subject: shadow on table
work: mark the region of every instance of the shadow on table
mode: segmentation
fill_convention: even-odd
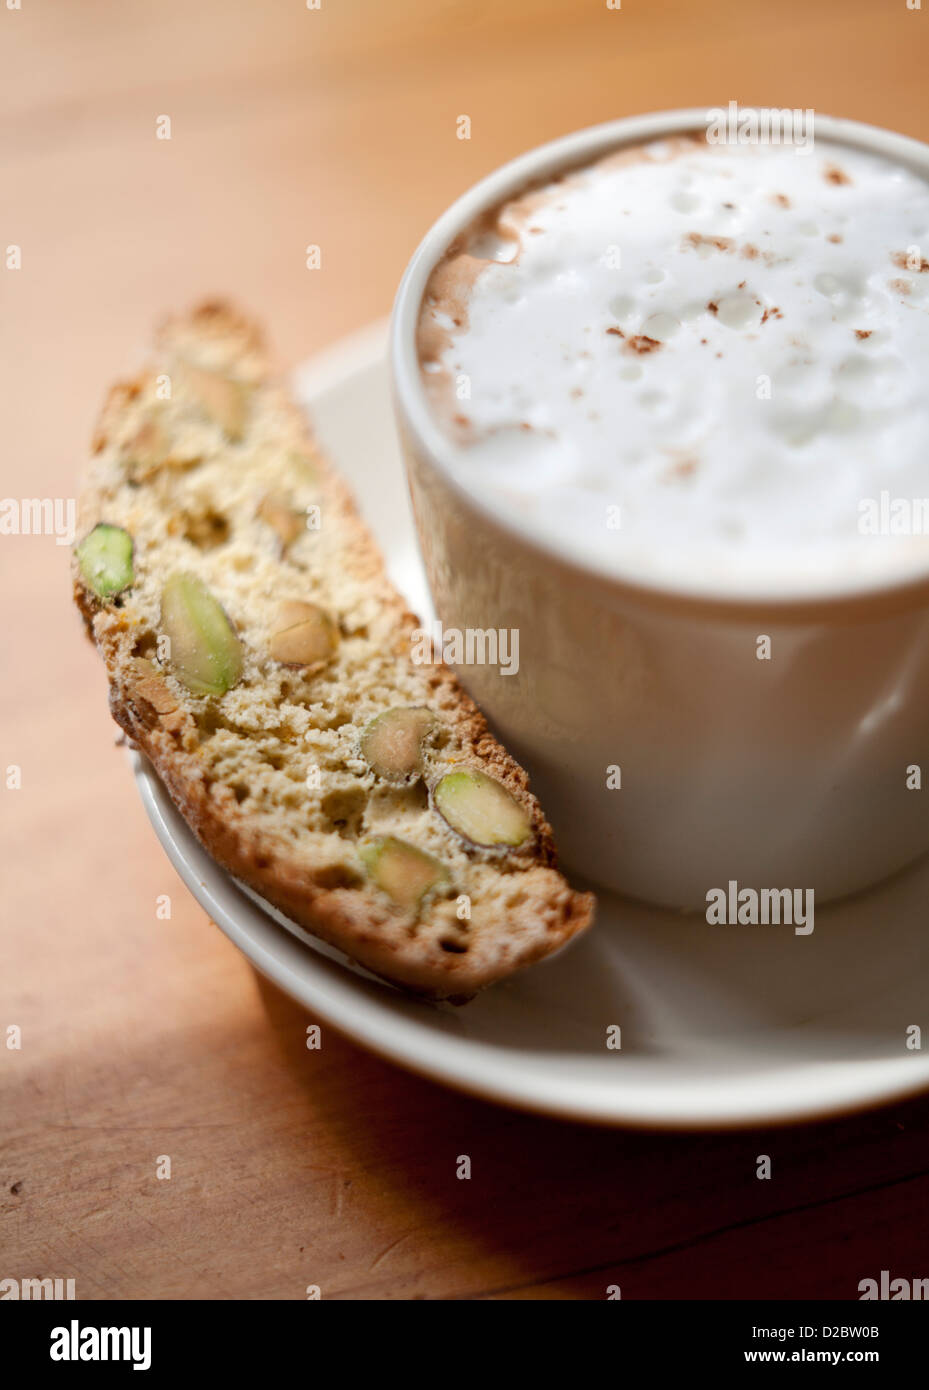
[[[351,1219],[364,1222],[365,1192],[377,1191],[376,1210],[397,1213],[395,1228],[379,1229],[369,1267],[335,1276],[329,1298],[511,1298],[602,1299],[617,1284],[624,1298],[856,1298],[858,1280],[891,1264],[918,1266],[925,1238],[911,1212],[927,1206],[929,1103],[926,1099],[848,1119],[797,1128],[714,1133],[663,1134],[597,1129],[516,1112],[451,1091],[399,1069],[356,1047],[325,1024],[326,1083],[308,1062],[305,1038],[310,1015],[257,973],[256,983],[277,1046],[307,1105],[308,1135],[324,1121],[329,1143],[342,1154]],[[770,1157],[771,1178],[757,1177],[761,1155]],[[471,1178],[460,1178],[464,1157],[470,1161]]]

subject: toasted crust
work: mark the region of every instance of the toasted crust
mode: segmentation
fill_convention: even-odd
[[[301,412],[270,378],[259,333],[251,322],[224,303],[210,303],[163,325],[152,369],[112,390],[103,410],[81,506],[79,537],[102,521],[125,528],[134,538],[134,583],[116,600],[98,600],[74,561],[74,596],[108,671],[112,716],[152,763],[187,822],[214,859],[288,916],[383,978],[429,997],[460,999],[549,954],[590,924],[593,897],[573,892],[557,870],[551,831],[520,767],[490,734],[485,720],[447,667],[412,660],[417,621],[388,580],[379,552],[348,491],[314,445]],[[160,601],[164,579],[180,569],[196,574],[220,601],[242,641],[245,665],[235,687],[218,696],[193,696],[159,652]],[[433,809],[426,791],[444,771],[477,768],[501,782],[530,817],[532,835],[516,849],[484,850],[464,842]],[[424,779],[408,786],[387,785],[359,756],[360,730],[384,708],[416,705],[434,711],[439,732],[426,750]],[[443,863],[448,878],[415,908],[402,911],[366,875],[358,847],[384,836],[400,838]],[[339,626],[339,648],[324,671],[288,668],[270,659],[265,640],[281,599],[319,604]],[[272,520],[283,496],[298,514],[317,507],[321,526],[285,539]],[[321,785],[306,785],[316,768]]]

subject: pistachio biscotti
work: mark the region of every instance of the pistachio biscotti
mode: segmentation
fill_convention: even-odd
[[[386,577],[381,558],[346,488],[315,448],[300,410],[271,379],[256,327],[227,306],[211,303],[164,325],[150,370],[113,389],[103,411],[84,495],[74,563],[75,597],[108,670],[112,715],[154,765],[186,820],[217,861],[295,921],[381,976],[430,997],[462,998],[555,950],[590,922],[593,899],[572,891],[556,869],[551,833],[522,770],[492,737],[482,716],[445,666],[414,663],[412,634],[417,624]]]

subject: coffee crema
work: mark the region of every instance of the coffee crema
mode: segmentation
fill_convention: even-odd
[[[929,184],[914,171],[858,148],[821,141],[801,154],[788,146],[710,145],[700,136],[683,135],[621,150],[510,199],[460,236],[430,277],[418,320],[418,348],[422,379],[433,413],[452,444],[454,474],[467,489],[544,540],[554,540],[580,559],[672,584],[689,572],[737,591],[804,590],[820,581],[901,574],[928,567],[929,459]]]

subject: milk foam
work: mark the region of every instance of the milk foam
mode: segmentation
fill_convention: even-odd
[[[420,315],[422,377],[440,422],[455,444],[454,471],[469,491],[584,560],[669,583],[686,574],[736,591],[805,590],[841,577],[881,577],[929,566],[929,535],[894,534],[919,528],[919,508],[905,507],[929,493],[929,185],[913,172],[871,154],[820,140],[802,156],[789,147],[716,145],[683,137],[621,152],[505,205],[468,234],[433,276]]]

